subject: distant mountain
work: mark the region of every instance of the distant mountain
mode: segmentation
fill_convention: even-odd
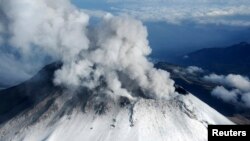
[[[10,85],[6,84],[0,82],[0,90],[2,90],[8,88],[9,86]]]
[[[5,85],[0,83],[0,90],[4,89],[5,87]]]
[[[5,109],[1,111],[0,116],[5,115],[11,112],[12,114],[8,116],[3,116],[5,120],[0,125],[0,136],[2,141],[18,141],[22,140],[33,141],[43,141],[47,140],[60,141],[77,141],[81,140],[90,141],[102,141],[106,140],[111,141],[140,141],[144,140],[153,141],[164,141],[168,140],[173,141],[207,141],[207,124],[235,124],[224,116],[191,94],[186,92],[182,87],[176,86],[177,90],[184,94],[178,94],[171,99],[152,99],[143,97],[139,94],[135,94],[132,99],[122,96],[117,95],[115,99],[107,95],[96,94],[90,90],[82,89],[78,91],[62,91],[62,88],[54,86],[52,82],[53,78],[53,73],[58,67],[57,63],[47,66],[34,77],[30,80],[24,83],[0,92],[0,107]]]
[[[208,70],[213,71],[217,73],[237,73],[246,75],[250,76],[250,44],[245,42],[241,42],[241,43],[227,47],[207,48],[196,51],[188,54],[177,60],[178,64],[187,65],[193,65],[201,67]]]

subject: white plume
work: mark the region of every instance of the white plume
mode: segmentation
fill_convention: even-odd
[[[110,14],[106,15],[101,23],[89,29],[89,16],[71,4],[69,0],[5,0],[1,0],[0,3],[2,11],[6,21],[1,20],[0,25],[7,21],[8,35],[11,35],[7,42],[13,47],[17,48],[25,57],[35,53],[36,54],[43,53],[55,59],[60,59],[63,63],[62,68],[56,71],[54,81],[55,85],[62,85],[70,89],[75,89],[81,87],[85,87],[111,96],[120,95],[132,98],[136,92],[141,91],[146,97],[157,98],[169,98],[175,94],[174,89],[174,81],[169,78],[169,73],[162,70],[158,70],[154,68],[152,63],[148,61],[146,57],[150,54],[151,50],[148,44],[147,35],[147,31],[141,22],[126,16],[115,17]]]

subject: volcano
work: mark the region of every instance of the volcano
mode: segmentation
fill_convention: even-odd
[[[1,141],[77,141],[81,140],[90,141],[143,141],[163,141],[167,140],[176,141],[180,140],[195,141],[203,141],[207,140],[207,128],[208,124],[235,124],[225,117],[191,94],[185,92],[171,99],[166,100],[162,99],[154,99],[146,97],[140,94],[134,96],[135,100],[132,101],[126,97],[120,96],[115,99],[106,95],[96,94],[91,90],[83,88],[74,91],[63,89],[65,88],[53,85],[53,75],[55,70],[62,66],[60,63],[53,63],[45,67],[36,75],[31,79],[17,86],[0,91],[1,102],[0,131]],[[178,85],[175,90],[186,91]]]

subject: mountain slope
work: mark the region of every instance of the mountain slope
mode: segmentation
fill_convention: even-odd
[[[53,78],[53,72],[61,66],[61,64],[59,63],[55,63],[48,65],[38,72],[39,73],[29,80],[24,82],[19,85],[0,91],[0,124],[5,121],[15,116],[24,110],[25,110],[33,106],[37,103],[43,100],[43,99],[57,91],[59,92],[62,90],[58,87],[54,86],[51,78]]]
[[[69,141],[87,140],[95,141],[99,140],[106,141],[123,141],[127,140],[136,141],[146,140],[151,141],[155,140],[159,141],[168,140],[176,141],[185,139],[186,140],[198,141],[207,140],[207,124],[233,124],[231,121],[195,97],[191,94],[179,95],[169,100],[157,99],[149,99],[138,96],[132,101],[124,97],[111,97],[92,94],[92,92],[84,89],[75,92],[69,91],[61,91],[60,88],[53,87],[55,91],[47,88],[45,92],[46,84],[37,82],[38,83],[29,83],[30,87],[40,84],[41,86],[29,91],[35,97],[40,94],[40,90],[44,90],[43,93],[47,93],[43,97],[35,101],[32,106],[21,111],[4,123],[0,124],[0,131],[1,141],[11,140],[12,141]],[[16,88],[11,88],[5,91],[6,94]],[[42,72],[47,71],[46,67]],[[38,74],[37,77],[44,75]],[[40,80],[44,81],[44,77]],[[22,87],[22,85],[16,87]]]
[[[160,69],[165,70],[171,73],[171,77],[175,82],[175,84],[177,84],[181,86],[185,89],[204,102],[221,113],[225,116],[228,117],[234,122],[238,124],[250,124],[250,113],[248,109],[240,108],[235,107],[235,105],[221,101],[221,100],[211,95],[211,91],[218,85],[213,83],[205,81],[203,78],[204,75],[208,75],[212,73],[208,71],[207,71],[192,73],[188,72],[188,69],[183,67],[171,64],[164,62],[159,62],[155,64],[155,67]]]
[[[187,54],[184,58],[180,59],[180,63],[186,65],[194,65],[219,73],[238,73],[246,75],[250,75],[250,53],[249,55],[250,49],[250,44],[246,43],[247,42],[243,42],[229,47],[221,48],[207,48],[203,49]]]

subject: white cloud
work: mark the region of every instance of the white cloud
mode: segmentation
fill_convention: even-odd
[[[215,83],[220,84],[224,83],[225,76],[223,75],[219,75],[212,73],[214,74],[212,74],[205,76],[204,75],[204,80]]]
[[[5,29],[4,24],[5,23],[1,22],[1,10],[0,13],[0,46],[4,44],[4,39],[3,34],[5,33]]]
[[[113,11],[114,10],[119,13],[126,13],[144,21],[164,21],[175,24],[181,24],[182,22],[189,21],[195,22],[201,24],[216,24],[236,26],[250,26],[250,19],[249,21],[250,13],[250,2],[243,0],[239,1],[227,0],[216,1],[206,0],[200,1],[202,0],[193,0],[189,1],[183,0],[157,0],[139,1],[133,2],[128,0],[122,1],[117,1],[115,0],[110,3],[123,3],[122,6],[113,7]]]
[[[202,68],[195,66],[188,66],[187,68],[183,68],[179,67],[173,69],[173,72],[177,74],[184,75],[195,75],[204,73],[204,70]]]
[[[1,57],[1,77],[9,78],[10,84],[14,84],[18,81],[19,82],[28,79],[30,75],[34,75],[40,68],[51,61],[49,58],[66,60],[68,58],[72,58],[74,53],[80,51],[80,48],[86,48],[88,41],[84,33],[86,25],[88,22],[88,15],[82,13],[71,5],[68,0],[35,0],[37,1],[29,0],[0,0],[0,25],[5,26],[2,31],[2,40],[5,44],[0,45]],[[10,54],[14,57],[5,57]],[[12,66],[7,65],[10,61]],[[6,83],[5,81],[0,83]]]
[[[240,75],[230,74],[226,76],[223,75],[211,74],[207,76],[204,76],[204,80],[219,84],[229,86],[227,87],[232,87],[240,90],[246,92],[246,91],[250,91],[250,81],[248,77],[245,77]]]
[[[235,75],[231,74],[229,75],[224,79],[226,79],[225,81],[229,84],[226,84],[232,87],[234,87],[243,91],[250,91],[250,82],[249,78],[241,76],[242,75]]]
[[[31,70],[34,71],[34,69],[30,69],[36,64],[31,65],[33,66],[23,64],[23,62],[22,61],[17,59],[13,54],[3,53],[0,52],[0,70],[1,84],[7,87],[10,86],[12,86],[22,82],[27,79],[31,77],[31,73],[32,74],[36,72],[30,72]]]
[[[203,69],[196,66],[190,66],[186,68],[186,70],[189,74],[202,73],[205,71]]]
[[[206,81],[214,83],[223,86],[218,86],[212,90],[211,94],[216,97],[221,99],[226,102],[231,103],[237,106],[243,107],[250,108],[250,82],[249,78],[245,77],[240,75],[230,74],[226,76],[222,75],[211,74],[203,77],[205,78],[202,78]],[[227,89],[225,88],[226,86],[227,88]],[[232,90],[227,90],[230,89]]]
[[[242,95],[241,99],[243,103],[243,105],[247,105],[245,106],[250,108],[250,93],[245,93],[247,94]]]
[[[104,1],[112,3],[124,2],[127,3],[140,3],[144,2],[149,3],[181,3],[179,4],[187,3],[194,4],[199,3],[216,4],[220,3],[221,4],[230,4],[245,3],[249,3],[249,1],[247,0],[237,0],[239,1],[231,0],[136,0],[138,1],[130,0],[102,0]]]
[[[226,89],[222,86],[220,86],[216,87],[216,88],[212,90],[211,94],[216,97],[221,99],[226,102],[229,102],[236,103],[237,99],[237,95],[239,92],[238,90],[234,90],[230,91]]]

